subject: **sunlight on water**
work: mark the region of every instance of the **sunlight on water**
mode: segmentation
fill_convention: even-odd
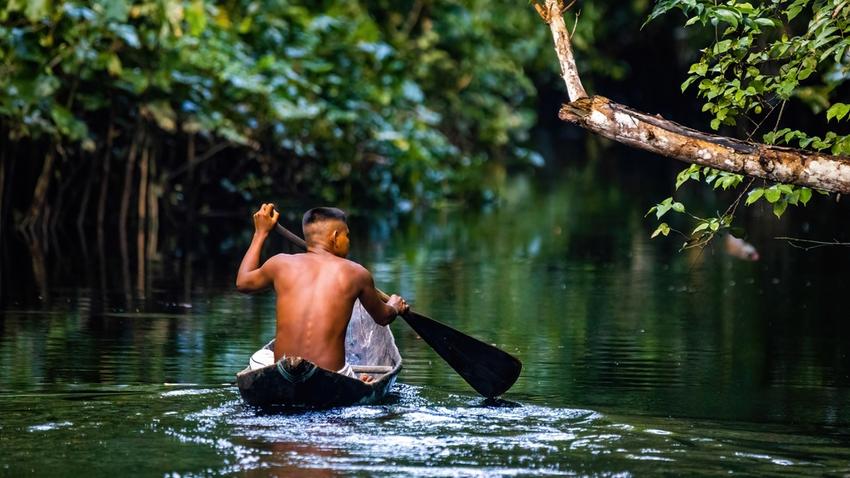
[[[846,451],[829,439],[801,438],[798,443],[776,442],[776,436],[726,428],[718,423],[663,420],[667,428],[658,428],[659,419],[609,416],[591,410],[548,407],[505,402],[504,406],[485,406],[480,399],[452,394],[426,394],[424,388],[401,384],[385,405],[268,415],[245,406],[229,392],[193,390],[222,400],[185,417],[162,431],[182,443],[203,444],[226,456],[227,464],[215,473],[307,470],[368,476],[392,476],[402,472],[423,476],[513,476],[531,474],[607,473],[618,469],[628,474],[664,470],[680,472],[731,469],[759,473],[782,473],[785,468],[804,474],[814,464],[821,470],[846,470]],[[184,397],[191,394],[166,392],[159,396],[166,398]],[[815,461],[796,459],[807,452]]]

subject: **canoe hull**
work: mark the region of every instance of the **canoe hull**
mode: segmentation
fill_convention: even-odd
[[[358,301],[354,305],[346,334],[345,347],[345,359],[358,377],[364,372],[375,379],[369,383],[321,368],[307,360],[289,357],[263,367],[264,360],[272,361],[274,341],[267,343],[264,353],[268,358],[261,361],[252,361],[253,365],[237,374],[237,384],[243,400],[250,405],[266,408],[271,407],[298,407],[321,408],[379,403],[387,395],[402,368],[402,360],[389,327],[380,326],[375,323]]]
[[[295,369],[283,361],[257,370],[245,369],[237,375],[237,383],[241,396],[247,404],[263,408],[273,407],[326,408],[342,406],[375,404],[383,400],[394,383],[401,368],[400,364],[381,376],[378,380],[368,384],[356,379],[323,369],[305,360]],[[354,370],[358,372],[358,366],[353,366]]]

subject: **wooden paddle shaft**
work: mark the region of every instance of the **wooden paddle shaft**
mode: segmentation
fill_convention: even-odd
[[[299,236],[293,233],[281,225],[279,224],[275,224],[275,228],[277,232],[289,240],[297,246],[302,249],[306,251],[307,247],[306,242]],[[389,300],[390,296],[381,290],[376,288],[378,294],[382,301],[386,302]]]

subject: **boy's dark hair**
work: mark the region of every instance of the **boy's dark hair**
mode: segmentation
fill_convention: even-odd
[[[306,234],[306,227],[311,224],[328,220],[338,220],[347,224],[347,220],[345,212],[337,208],[329,207],[319,207],[308,210],[303,216],[302,221],[302,231]]]

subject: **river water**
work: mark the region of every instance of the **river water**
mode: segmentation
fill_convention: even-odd
[[[109,475],[170,476],[401,476],[649,475],[848,475],[850,468],[850,327],[844,302],[846,254],[834,248],[805,252],[769,238],[818,226],[789,218],[778,222],[755,210],[745,217],[763,260],[750,264],[724,255],[719,247],[679,254],[680,240],[649,240],[653,224],[642,215],[657,197],[634,185],[600,186],[598,166],[591,163],[542,188],[518,177],[505,192],[502,207],[472,211],[460,206],[399,221],[357,220],[352,223],[353,258],[371,269],[380,288],[405,295],[418,310],[513,353],[525,363],[515,386],[497,403],[484,402],[400,321],[391,325],[405,362],[399,381],[386,404],[286,414],[264,414],[242,404],[232,381],[251,353],[271,337],[274,328],[272,295],[242,296],[232,290],[233,277],[249,233],[246,220],[210,220],[209,231],[191,247],[166,237],[159,250],[173,251],[150,265],[144,278],[119,251],[80,250],[69,237],[66,248],[36,255],[5,237],[0,330],[0,475],[104,476]],[[266,247],[272,252],[282,246],[277,239]]]

